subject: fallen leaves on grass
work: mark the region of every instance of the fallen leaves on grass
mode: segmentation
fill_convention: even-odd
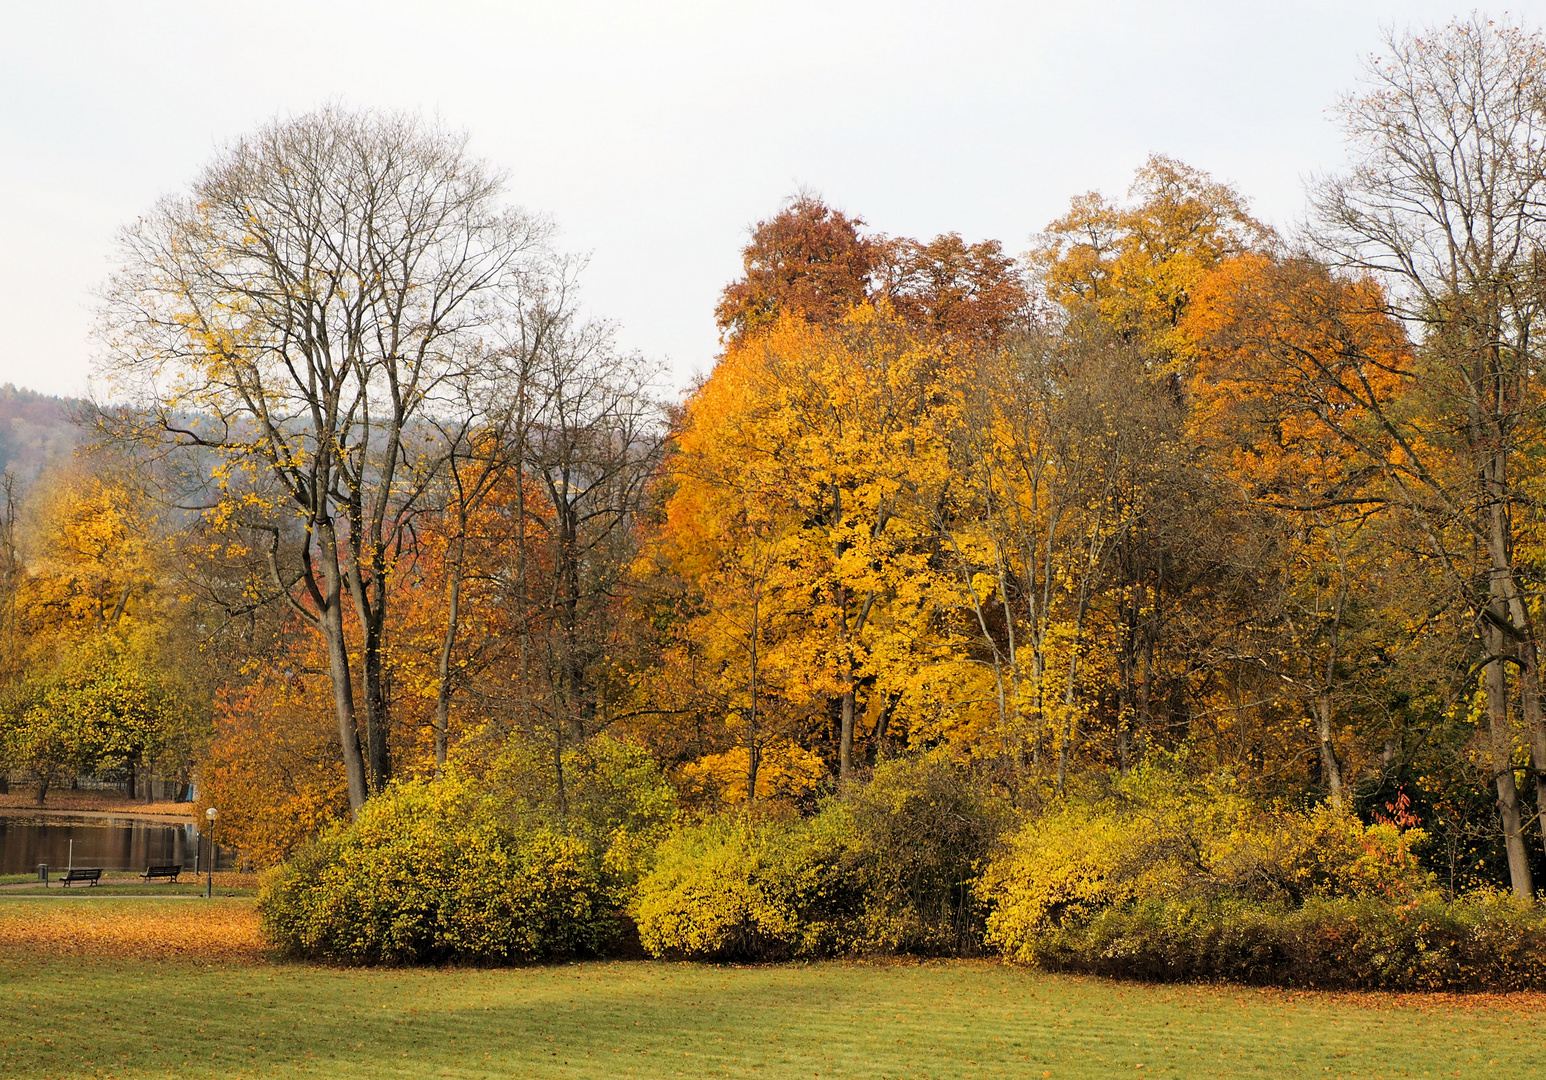
[[[35,956],[60,956],[151,959],[161,958],[262,961],[264,950],[257,911],[251,903],[190,900],[173,903],[148,903],[140,901],[16,902],[0,908],[0,952],[23,952]]]

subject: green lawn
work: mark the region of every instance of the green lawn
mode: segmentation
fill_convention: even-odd
[[[195,882],[185,879],[178,883],[130,881],[104,881],[96,885],[80,885],[62,886],[57,879],[45,885],[36,881],[35,876],[27,883],[0,892],[0,900],[22,896],[82,897],[101,896],[204,896],[206,888],[204,881]],[[254,888],[241,888],[216,885],[213,889],[213,895],[222,897],[255,896],[258,890]]]
[[[834,964],[737,968],[638,962],[592,963],[517,970],[346,970],[288,964],[55,957],[0,951],[0,1076],[11,1077],[561,1077],[1105,1077],[1136,1074],[1190,1077],[1546,1077],[1539,1025],[1543,999],[1360,999],[1235,988],[1149,987],[1048,976],[989,963]],[[24,900],[2,907],[25,918]]]

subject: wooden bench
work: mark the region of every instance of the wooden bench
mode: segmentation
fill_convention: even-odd
[[[77,882],[89,882],[91,886],[95,887],[104,872],[99,868],[86,869],[82,868],[72,868],[59,880],[63,886],[69,886]]]
[[[183,868],[181,864],[170,864],[166,865],[149,865],[145,874],[139,875],[149,883],[159,878],[163,878],[170,882],[176,882]]]

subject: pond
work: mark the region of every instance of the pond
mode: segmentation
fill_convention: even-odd
[[[14,811],[0,815],[0,874],[34,873],[39,863],[48,863],[51,877],[62,873],[73,857],[73,866],[142,873],[151,864],[180,863],[191,872],[200,836],[194,823],[168,823],[102,814],[56,815]],[[217,869],[234,869],[234,851],[221,850]],[[203,845],[203,855],[207,857],[208,845]]]

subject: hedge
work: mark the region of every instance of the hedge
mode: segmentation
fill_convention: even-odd
[[[1407,904],[1372,898],[1312,899],[1300,907],[1256,904],[1235,900],[1142,901],[1103,910],[1092,917],[1047,930],[1027,942],[1017,958],[1048,970],[1157,981],[1223,981],[1291,987],[1407,991],[1504,991],[1546,988],[1546,908],[1519,902],[1500,894],[1448,901],[1432,893]]]

